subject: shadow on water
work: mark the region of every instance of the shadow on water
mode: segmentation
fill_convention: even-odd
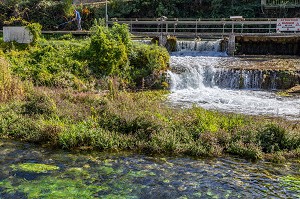
[[[0,140],[0,198],[295,198],[300,196],[299,181],[299,160],[282,165],[273,164],[266,162],[260,162],[254,163],[239,159],[233,158],[195,159],[184,157],[153,157],[140,154],[95,152],[89,153],[73,153],[57,150],[47,150],[30,145],[6,140]]]

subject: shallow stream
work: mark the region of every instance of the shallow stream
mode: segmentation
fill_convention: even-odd
[[[295,160],[283,165],[272,164],[265,162],[249,162],[245,160],[234,158],[194,159],[187,157],[156,157],[139,154],[121,153],[103,153],[99,152],[89,153],[74,153],[58,150],[51,150],[26,144],[4,140],[0,140],[0,198],[148,198],[255,198],[295,198],[300,197],[300,163]]]

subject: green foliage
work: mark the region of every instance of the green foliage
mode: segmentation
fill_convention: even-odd
[[[11,138],[18,139],[30,142],[38,142],[40,143],[44,141],[44,138],[42,130],[40,126],[40,122],[39,120],[35,120],[28,117],[24,117],[20,114],[21,112],[20,107],[19,109],[19,104],[18,107],[1,107],[1,111],[0,119],[1,123],[0,128],[0,136],[3,137],[7,137]]]
[[[89,50],[91,55],[90,60],[95,73],[101,76],[112,76],[127,77],[129,69],[128,55],[129,47],[129,34],[126,25],[121,25],[115,24],[112,30],[102,26],[96,26],[92,29],[95,31],[91,39],[90,49]]]
[[[105,130],[98,126],[95,122],[91,120],[86,121],[82,122],[68,126],[63,132],[59,134],[59,145],[63,148],[69,149],[76,148],[94,148],[102,150],[107,149],[115,149],[117,150],[129,148],[132,138],[124,136],[112,131]]]
[[[168,67],[168,62],[170,57],[169,54],[165,48],[155,45],[149,45],[137,43],[134,43],[133,48],[129,56],[130,63],[131,67],[131,76],[136,85],[143,85],[143,79],[148,78],[148,81],[146,86],[151,87],[158,81],[163,81],[162,74]],[[157,82],[160,83],[162,82]]]
[[[252,160],[257,160],[262,158],[263,156],[260,148],[253,143],[247,144],[245,144],[241,142],[234,142],[233,144],[232,142],[227,151],[227,152],[231,154],[237,155],[244,158]]]
[[[56,25],[64,22],[72,17],[73,13],[73,8],[72,0],[53,1],[51,0],[30,0],[24,1],[20,0],[13,0],[9,1],[5,1],[0,3],[0,26],[5,25],[1,22],[5,21],[9,21],[10,18],[17,18],[31,22],[42,24],[43,28],[48,30],[53,28]],[[73,29],[74,24],[68,24],[66,28]],[[26,25],[25,23],[21,25]]]
[[[42,26],[40,24],[36,23],[30,23],[26,26],[27,30],[28,28],[30,32],[33,36],[33,44],[36,44],[39,39],[41,38],[41,34]]]
[[[272,152],[281,150],[285,148],[286,146],[286,133],[285,129],[281,128],[282,127],[275,125],[277,124],[267,124],[259,133],[258,138],[260,142],[260,144],[264,152]]]
[[[11,17],[8,21],[4,21],[4,24],[8,26],[26,26],[30,23],[29,22],[20,17]]]
[[[26,97],[26,102],[23,107],[24,107],[24,114],[34,115],[35,114],[42,114],[50,116],[56,112],[56,105],[54,101],[46,93],[42,92],[33,92]]]
[[[5,137],[54,146],[59,146],[66,149],[78,148],[84,150],[88,149],[109,150],[132,150],[153,153],[185,154],[195,156],[219,156],[225,154],[231,154],[253,160],[262,159],[268,152],[279,157],[273,161],[282,162],[287,156],[299,157],[299,132],[296,127],[291,128],[283,125],[265,125],[265,120],[257,121],[245,116],[207,111],[201,108],[195,107],[186,110],[169,108],[163,103],[166,98],[167,91],[130,93],[124,92],[116,92],[113,98],[109,95],[78,92],[63,90],[48,90],[29,95],[25,102],[14,103],[0,106],[0,137]],[[278,135],[283,141],[277,140]]]
[[[93,79],[90,75],[86,60],[82,60],[81,53],[85,51],[86,41],[76,42],[72,41],[46,41],[40,42],[36,47],[31,47],[27,50],[12,50],[6,53],[12,64],[12,71],[24,80],[32,80],[35,85],[39,85],[61,87],[72,87],[78,89],[87,89],[93,81]]]

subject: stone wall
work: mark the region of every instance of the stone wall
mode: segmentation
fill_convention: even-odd
[[[30,32],[29,30],[24,27],[18,26],[5,26],[7,27],[3,27],[3,38],[4,42],[8,42],[15,41],[19,43],[31,43],[33,40],[33,36]]]

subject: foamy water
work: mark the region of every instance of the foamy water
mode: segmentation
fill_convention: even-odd
[[[221,77],[219,71],[232,61],[234,58],[235,64],[239,65],[238,58],[226,57],[225,53],[217,52],[181,52],[172,53],[170,64],[172,71],[168,71],[169,75],[171,88],[171,93],[169,97],[170,102],[176,105],[187,107],[195,104],[204,108],[253,115],[268,115],[285,117],[289,119],[300,119],[300,98],[284,97],[277,96],[274,91],[268,90],[262,91],[257,88],[245,89],[233,89],[229,86],[234,84],[234,76],[225,77],[222,77],[223,79],[221,83],[216,80]],[[254,79],[250,81],[255,81],[255,77]]]

